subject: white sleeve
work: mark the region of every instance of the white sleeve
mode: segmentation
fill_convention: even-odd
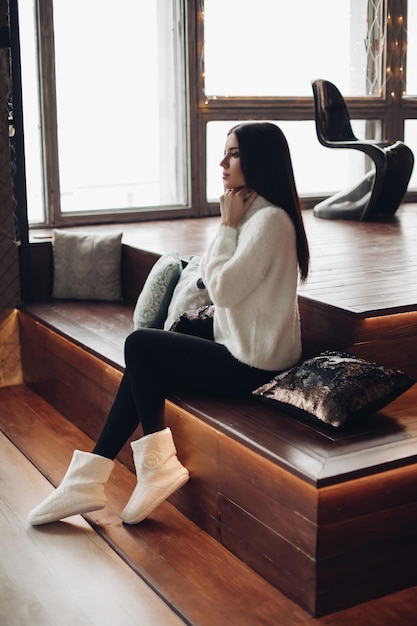
[[[264,278],[272,264],[277,262],[277,256],[281,256],[283,267],[287,256],[286,252],[289,246],[294,247],[294,230],[291,221],[287,215],[283,219],[282,212],[274,208],[260,211],[245,224],[238,236],[238,230],[227,226],[220,226],[216,237],[201,260],[200,266],[204,283],[207,287],[214,304],[221,307],[231,307],[237,305],[255,289]]]

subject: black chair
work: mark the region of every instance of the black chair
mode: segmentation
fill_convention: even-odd
[[[370,220],[374,218],[394,215],[404,197],[412,173],[414,162],[413,152],[401,141],[358,140],[352,130],[348,110],[343,97],[335,85],[325,80],[314,80],[312,84],[314,99],[316,131],[319,142],[324,146],[331,148],[340,148],[355,149],[363,152],[373,161],[374,167],[364,175],[362,179],[348,189],[335,194],[315,206],[313,215],[323,218],[360,220]]]

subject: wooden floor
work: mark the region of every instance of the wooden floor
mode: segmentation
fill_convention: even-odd
[[[175,606],[183,600],[202,619],[186,619],[185,623],[194,625],[242,626],[415,626],[417,622],[417,587],[412,588],[320,618],[313,618],[278,591],[256,582],[256,577],[248,571],[247,577],[233,581],[231,565],[233,557],[218,562],[216,568],[222,587],[214,587],[212,572],[205,572],[202,566],[207,555],[202,550],[199,566],[185,563],[186,568],[177,567],[184,561],[185,538],[180,515],[165,502],[147,523],[126,529],[121,525],[114,508],[120,509],[120,495],[127,480],[126,469],[120,467],[112,477],[108,488],[109,504],[105,509],[92,514],[93,529],[79,516],[54,524],[38,528],[28,528],[26,521],[27,512],[53,488],[18,449],[4,436],[0,434],[0,625],[8,626],[125,625],[173,626],[181,623],[135,575],[135,564],[151,569],[154,580],[158,577],[168,596],[176,597]],[[0,392],[0,427],[17,441],[27,456],[35,454],[38,466],[42,461],[53,470],[54,481],[63,474],[66,458],[75,445],[87,449],[88,439],[70,424],[62,426],[63,418],[31,393],[21,393],[17,390],[11,394],[4,388]],[[54,436],[34,416],[39,411],[41,420],[54,420],[51,424],[60,435],[55,451],[47,443]],[[252,598],[256,598],[260,605],[247,621],[243,616],[249,612]],[[218,606],[227,595],[226,586],[235,590],[227,607]],[[201,533],[196,529],[193,539],[194,547],[200,542]],[[197,576],[203,581],[203,593],[198,589]],[[124,561],[119,558],[128,543],[130,547],[124,554]],[[114,542],[121,548],[114,551],[109,547]],[[23,409],[26,396],[31,408]],[[30,414],[22,418],[22,413],[29,410]]]
[[[126,564],[91,527],[80,515],[70,518],[68,523],[58,523],[48,527],[33,528],[28,526],[26,519],[29,510],[50,493],[51,485],[4,435],[0,433],[0,487],[1,491],[0,530],[1,553],[0,564],[0,622],[2,626],[59,626],[64,625],[91,626],[178,626],[184,623]]]
[[[318,300],[323,304],[339,308],[366,317],[372,315],[383,315],[416,310],[417,306],[417,206],[413,204],[405,204],[400,207],[395,217],[383,222],[363,222],[315,218],[311,211],[304,212],[305,225],[311,248],[311,271],[306,285],[301,287],[300,293],[308,298]]]

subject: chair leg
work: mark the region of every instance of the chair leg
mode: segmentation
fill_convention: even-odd
[[[394,215],[401,203],[406,193],[409,181],[413,170],[414,162],[414,157],[413,153],[406,145],[401,142],[398,142],[385,149],[387,160],[387,168],[380,191],[373,206],[366,207],[361,219],[365,221],[375,218]]]
[[[375,170],[373,169],[351,187],[335,194],[319,203],[314,208],[314,216],[322,218],[333,219],[360,220],[367,208],[371,204],[375,191]]]
[[[403,142],[396,143],[384,148],[385,162],[378,165],[348,189],[337,193],[318,204],[314,208],[314,215],[318,217],[332,219],[358,220],[363,221],[393,216],[404,198],[413,169],[414,163],[414,154]]]

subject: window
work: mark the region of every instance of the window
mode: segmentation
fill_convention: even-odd
[[[407,30],[407,41],[402,45],[400,70],[401,80],[401,90],[404,96],[402,109],[404,118],[404,140],[413,151],[416,161],[409,185],[409,196],[415,201],[417,197],[417,114],[415,109],[417,96],[417,0],[408,0],[407,7],[408,5],[407,21],[405,25],[401,18],[397,23],[396,34],[399,38],[401,31]],[[403,79],[404,67],[406,68],[406,79],[405,84]]]
[[[88,215],[146,210],[152,207],[184,207],[188,204],[187,159],[187,128],[184,77],[185,61],[183,27],[184,23],[180,2],[169,0],[141,1],[119,0],[116,5],[98,0],[74,0],[70,3],[47,0],[38,3],[36,14],[29,3],[21,3],[21,28],[29,44],[22,51],[28,69],[23,82],[25,125],[31,132],[26,141],[27,160],[34,178],[28,181],[28,204],[35,219],[42,221],[45,205],[52,221],[58,223],[67,217]],[[45,188],[41,185],[42,178],[32,165],[40,160],[39,126],[32,103],[37,101],[38,86],[36,81],[29,82],[28,76],[37,77],[32,65],[36,50],[33,33],[33,14],[38,20],[40,36],[41,79],[39,89],[42,94],[43,107],[38,116],[42,121],[42,139],[44,146]],[[53,52],[55,65],[47,62]]]
[[[180,79],[183,72],[175,57],[173,1],[137,2],[118,0],[116,11],[112,4],[96,0],[71,0],[70,3],[54,2],[54,26],[58,131],[59,173],[61,196],[61,212],[66,213],[97,210],[173,205],[184,205],[186,200],[183,165],[186,152],[183,131],[185,127],[184,106],[177,94],[176,78]],[[93,36],[93,45],[74,45],[76,39],[87,44]]]
[[[289,142],[298,191],[308,205],[352,184],[362,176],[372,164],[361,155],[351,150],[332,152],[318,144],[311,104],[311,81],[316,78],[324,78],[335,83],[346,98],[353,121],[353,130],[359,138],[388,138],[403,139],[406,128],[411,147],[417,151],[417,140],[413,136],[414,124],[399,123],[404,112],[399,105],[403,91],[407,25],[405,2],[385,2],[378,0],[318,0],[314,2],[299,0],[287,3],[270,0],[256,0],[256,12],[250,3],[243,5],[236,0],[207,0],[204,5],[204,38],[201,48],[200,100],[199,104],[206,135],[206,199],[209,204],[219,194],[218,163],[227,130],[237,121],[237,110],[241,119],[270,119],[281,127]],[[417,4],[417,0],[409,0],[410,21]],[[410,104],[410,113],[416,117],[416,102]],[[416,74],[415,65],[412,72],[407,64],[408,75]]]
[[[319,145],[315,131],[311,81],[318,77],[333,81],[345,96],[357,137],[404,139],[417,155],[417,0],[253,0],[243,3],[239,0],[121,0],[115,5],[97,0],[76,0],[70,3],[47,0],[19,3],[22,47],[24,113],[29,214],[31,224],[52,224],[153,219],[164,217],[217,214],[221,182],[219,166],[227,130],[238,120],[263,119],[277,123],[287,136],[293,160],[297,187],[307,207],[360,178],[370,164],[357,151],[331,151]],[[409,184],[408,200],[417,198],[417,171]],[[36,79],[36,57],[39,61],[39,88]],[[39,92],[42,106],[36,111]]]

